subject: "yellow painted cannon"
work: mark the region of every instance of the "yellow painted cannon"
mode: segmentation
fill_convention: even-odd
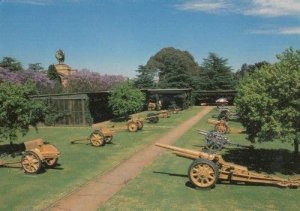
[[[191,164],[188,169],[188,176],[191,184],[197,188],[204,189],[210,188],[214,187],[218,180],[222,181],[233,182],[243,184],[261,184],[279,186],[279,187],[298,188],[300,185],[300,178],[292,180],[263,174],[249,171],[247,167],[224,161],[221,155],[214,154],[210,154],[205,152],[186,149],[182,148],[158,143],[154,144],[159,147],[165,148],[172,151],[177,156],[193,160]]]
[[[231,129],[228,124],[225,120],[220,120],[208,119],[208,123],[215,125],[214,126],[214,130],[218,132],[223,134],[228,133],[232,130]]]
[[[5,154],[5,158],[10,156],[14,157],[16,155],[21,155],[21,161],[12,161],[0,160],[0,167],[17,167],[14,165],[21,165],[25,173],[31,174],[38,173],[41,169],[46,167],[48,168],[52,168],[56,166],[59,156],[60,158],[60,153],[58,149],[53,145],[46,142],[42,139],[34,139],[36,140],[27,141],[23,143],[19,144],[12,144],[1,146],[1,155]]]

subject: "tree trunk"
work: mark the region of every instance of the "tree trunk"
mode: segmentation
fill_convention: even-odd
[[[299,143],[297,138],[295,139],[294,140],[294,156],[297,157],[298,157],[299,153]]]

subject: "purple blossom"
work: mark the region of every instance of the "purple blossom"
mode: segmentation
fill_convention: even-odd
[[[9,82],[17,84],[23,84],[27,82],[27,81],[31,81],[36,85],[38,89],[51,88],[53,88],[54,84],[47,76],[47,75],[41,72],[34,71],[30,70],[24,71],[20,71],[14,72],[4,68],[0,67],[0,83],[3,82]]]
[[[88,71],[90,70],[82,69],[84,70],[75,71],[69,76],[66,77],[67,83],[65,90],[68,92],[93,92],[109,90],[110,89],[115,85],[126,80],[126,78],[121,75],[108,75],[106,74],[102,75],[99,73]]]

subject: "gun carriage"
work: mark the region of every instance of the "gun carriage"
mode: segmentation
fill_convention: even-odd
[[[48,143],[43,141],[43,139],[34,139],[36,140],[27,141],[23,143],[19,144],[12,144],[1,146],[3,149],[1,153],[1,157],[14,157],[17,155],[21,155],[21,160],[16,162],[14,161],[10,161],[0,160],[0,167],[12,167],[17,164],[21,164],[20,167],[22,167],[25,173],[31,174],[38,173],[41,169],[46,167],[48,168],[52,168],[56,166],[59,156],[60,158],[60,153],[58,149],[54,146]]]
[[[221,155],[207,153],[202,151],[191,150],[173,146],[158,143],[154,144],[159,147],[165,148],[172,151],[177,156],[193,160],[188,169],[188,174],[189,180],[194,187],[201,189],[206,189],[214,187],[217,181],[229,182],[233,182],[241,184],[256,184],[271,185],[281,187],[294,188],[298,188],[300,185],[300,178],[292,180],[268,175],[249,171],[247,167],[228,162],[223,159]]]

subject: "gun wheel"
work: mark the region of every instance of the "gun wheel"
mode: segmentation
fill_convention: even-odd
[[[40,157],[34,152],[30,151],[26,151],[23,156],[21,160],[21,164],[23,169],[24,169],[25,173],[29,174],[33,174],[38,172],[41,168],[42,167],[42,163]]]
[[[90,144],[91,142],[92,146],[96,146],[97,147],[101,146],[105,144],[104,139],[104,135],[99,131],[94,131],[90,136]]]
[[[136,132],[138,129],[138,127],[136,123],[132,122],[128,124],[128,130],[131,132]]]
[[[227,126],[223,123],[224,124],[220,123],[222,124],[216,124],[215,127],[215,131],[220,132],[218,133],[224,134],[228,131]]]
[[[189,179],[192,184],[197,188],[206,189],[214,187],[219,175],[218,169],[216,165],[216,164],[209,160],[200,159],[196,159],[190,166],[188,172]]]

